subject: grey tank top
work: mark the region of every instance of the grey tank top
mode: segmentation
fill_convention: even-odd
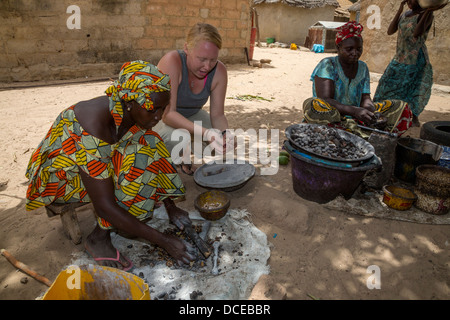
[[[212,82],[216,69],[217,64],[208,74],[206,78],[206,82],[202,90],[199,94],[194,94],[191,90],[188,81],[188,71],[186,63],[186,55],[184,51],[178,50],[182,64],[182,79],[179,85],[177,93],[177,111],[185,117],[189,117],[197,113],[206,103],[211,93],[211,88]]]

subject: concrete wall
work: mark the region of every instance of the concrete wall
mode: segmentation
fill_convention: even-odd
[[[310,9],[295,7],[280,3],[273,3],[271,4],[263,3],[255,6],[258,14],[258,20],[260,31],[260,41],[265,42],[267,37],[273,37],[277,41],[289,44],[291,43],[295,43],[303,46],[310,26],[320,20],[333,21],[335,7],[329,6],[318,8]]]
[[[361,59],[367,63],[370,71],[377,73],[383,73],[386,67],[394,56],[396,49],[397,33],[390,36],[387,35],[387,29],[394,16],[398,9],[400,2],[399,0],[362,0],[360,22],[365,28],[363,32],[364,40],[364,52]],[[448,50],[450,47],[450,4],[443,9],[435,12],[435,23],[430,31],[428,36],[427,45],[431,63],[433,67],[434,75],[434,83],[444,85],[450,85],[450,68]],[[370,5],[377,5],[380,9],[380,15],[381,29],[376,28],[369,29],[369,23],[374,16],[374,12],[367,12]],[[404,12],[407,7],[405,6]]]
[[[246,63],[244,48],[249,46],[251,21],[250,10],[251,0],[69,0],[0,0],[0,81],[5,82],[106,77],[116,75],[123,62],[138,59],[146,60],[156,64],[163,54],[170,50],[182,49],[188,29],[197,22],[204,22],[216,25],[225,41],[219,57],[225,63]],[[80,20],[73,19],[76,11],[66,11],[71,4],[80,8]],[[67,21],[72,26],[73,22],[80,21],[80,28],[69,29]]]

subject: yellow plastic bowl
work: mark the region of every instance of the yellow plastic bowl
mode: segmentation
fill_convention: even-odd
[[[382,188],[384,193],[383,198],[384,203],[391,208],[398,210],[406,210],[410,209],[412,205],[417,199],[416,195],[413,191],[404,188],[391,185],[386,185]]]
[[[70,266],[60,272],[55,281],[42,298],[42,300],[150,300],[149,287],[142,278],[127,272],[118,269],[96,265],[83,265],[79,266]]]
[[[213,221],[220,219],[225,216],[227,212],[230,205],[230,200],[228,196],[225,192],[216,190],[204,192],[197,196],[194,203],[195,208],[199,211],[201,216],[205,219]]]

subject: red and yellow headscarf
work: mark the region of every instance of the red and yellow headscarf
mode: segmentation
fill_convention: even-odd
[[[355,21],[349,21],[349,22],[342,26],[336,29],[337,30],[336,39],[336,45],[337,45],[342,41],[349,38],[356,37],[362,38],[361,34],[363,30],[363,26],[357,22]]]
[[[148,110],[153,110],[153,102],[150,97],[151,92],[155,92],[170,91],[170,80],[169,76],[159,71],[157,67],[147,62],[140,60],[129,62],[127,62],[122,65],[118,80],[117,80],[106,90],[106,94],[115,102],[135,100],[138,104]]]
[[[164,74],[154,65],[141,60],[135,60],[137,61],[127,62],[122,65],[119,75],[119,79],[114,82],[105,92],[109,98],[109,108],[117,127],[121,124],[123,117],[123,110],[122,101],[126,102],[134,100],[142,107],[150,111],[154,108],[153,103],[150,96],[152,92],[171,91],[170,80],[168,75]]]

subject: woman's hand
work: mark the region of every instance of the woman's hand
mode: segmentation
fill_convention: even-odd
[[[376,120],[375,117],[374,113],[369,110],[365,108],[359,107],[355,107],[354,116],[357,119],[361,121],[366,124],[370,124],[374,122]]]
[[[226,150],[231,150],[236,148],[236,140],[234,135],[229,132],[230,131],[225,130],[223,133],[222,138],[223,136],[223,152],[225,153],[228,151]]]
[[[219,154],[223,154],[226,150],[226,145],[223,144],[227,142],[226,141],[218,129],[211,128],[213,129],[207,129],[205,132],[205,137],[210,144],[209,146],[217,153]]]
[[[190,220],[188,212],[176,206],[174,202],[169,198],[168,198],[163,201],[167,212],[169,217],[169,221],[181,230],[184,230],[185,225],[186,226],[190,226],[193,222]]]
[[[184,264],[189,264],[190,262],[195,260],[196,256],[196,248],[188,242],[177,237],[172,235],[164,234],[165,238],[160,246],[167,251],[168,254],[175,259],[180,266]]]
[[[188,264],[196,258],[196,248],[192,245],[186,241],[181,240],[177,237],[170,235],[164,234],[164,238],[160,245],[162,247],[176,260],[179,265]],[[184,230],[185,226],[190,226],[192,222],[189,217],[188,212],[176,206],[174,202],[169,197],[163,201],[167,212],[169,217],[169,221],[181,230]]]

